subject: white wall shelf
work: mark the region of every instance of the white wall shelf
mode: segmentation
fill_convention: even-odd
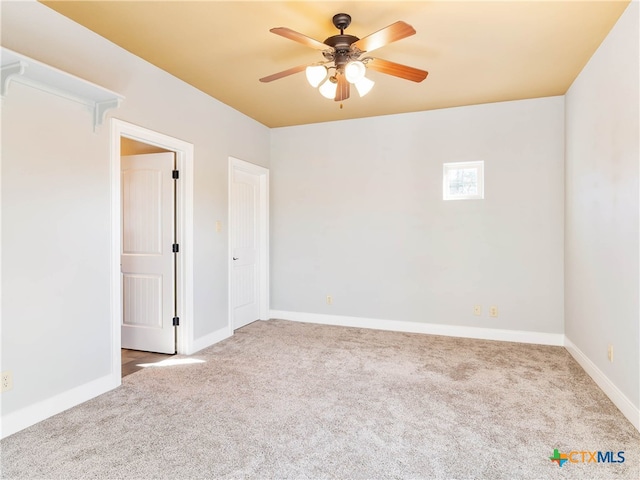
[[[1,76],[0,91],[2,98],[7,95],[10,84],[15,81],[84,105],[91,111],[94,131],[103,123],[107,111],[113,108],[118,108],[124,97],[116,93],[78,77],[2,47],[0,56],[1,62]]]

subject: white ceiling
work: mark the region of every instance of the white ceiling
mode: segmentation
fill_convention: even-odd
[[[584,1],[579,0],[493,1],[461,1],[451,0],[394,2],[386,1],[315,2],[311,1],[148,1],[47,1],[43,3],[219,100],[270,127],[285,126],[564,94],[626,7],[630,0]],[[361,38],[401,19],[416,28],[417,34],[376,50],[373,56],[429,71],[428,79],[417,83],[371,71],[366,75],[377,83],[367,96],[360,98],[355,91],[341,104],[324,98],[307,83],[303,72],[269,83],[260,83],[259,78],[296,66],[324,60],[320,52],[269,32],[272,27],[287,27],[320,41],[338,32],[330,21],[340,11],[352,15],[352,25],[344,32]]]

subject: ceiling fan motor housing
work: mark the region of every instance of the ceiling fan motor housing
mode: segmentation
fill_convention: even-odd
[[[360,52],[356,52],[351,49],[351,44],[359,40],[359,38],[351,35],[341,34],[343,35],[335,35],[326,39],[324,43],[335,50],[324,53],[325,58],[334,61],[337,68],[341,68],[350,61],[356,59],[360,54]]]
[[[344,30],[351,24],[351,16],[345,13],[339,13],[333,16],[333,25],[340,30],[340,34],[328,37],[323,43],[333,48],[333,51],[322,52],[328,60],[335,62],[335,66],[338,71],[343,71],[345,65],[350,61],[357,59],[360,55],[360,51],[353,51],[351,45],[360,39],[356,36],[344,34]]]

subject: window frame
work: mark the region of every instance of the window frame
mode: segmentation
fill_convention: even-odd
[[[451,162],[443,164],[443,200],[447,201],[452,200],[477,200],[484,199],[484,161],[468,161],[466,162]],[[473,194],[450,194],[449,172],[453,170],[461,170],[470,169],[473,168],[477,170],[477,193]]]

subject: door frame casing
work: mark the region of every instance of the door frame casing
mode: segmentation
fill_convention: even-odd
[[[177,258],[176,273],[176,292],[177,310],[181,325],[177,328],[176,343],[177,354],[192,354],[193,342],[193,288],[194,268],[193,247],[194,243],[193,228],[194,147],[191,143],[114,118],[111,118],[111,146],[110,153],[111,175],[111,328],[112,374],[120,384],[121,368],[122,287],[120,262],[122,213],[121,208],[121,137],[127,138],[175,152],[177,168],[181,174],[177,185],[176,204],[176,222],[177,242],[180,246],[180,253]]]
[[[228,217],[229,221],[228,232],[228,321],[229,336],[233,335],[234,329],[234,320],[232,298],[233,253],[232,238],[232,198],[233,174],[236,169],[259,177],[259,204],[258,208],[259,242],[258,282],[259,320],[269,320],[269,169],[230,156],[228,165]]]

